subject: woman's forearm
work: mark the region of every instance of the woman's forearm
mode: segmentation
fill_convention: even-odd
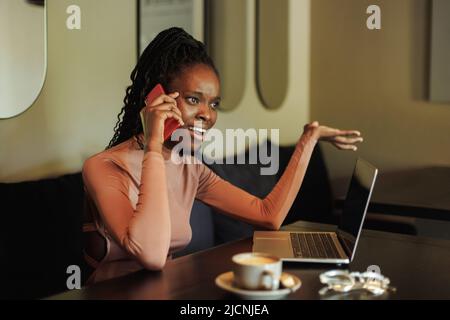
[[[219,177],[204,165],[200,165],[200,183],[197,198],[228,215],[254,225],[259,225],[271,229],[278,229],[286,217],[296,197],[302,183],[308,164],[317,141],[309,132],[303,134],[299,140],[288,164],[282,176],[269,194],[263,199],[259,198]]]
[[[283,174],[273,189],[261,202],[261,212],[265,226],[266,226],[272,229],[279,229],[286,217],[299,191],[305,175],[312,154],[317,141],[311,134],[303,134],[296,145],[295,149]]]
[[[171,230],[170,212],[167,192],[166,173],[164,161],[162,154],[155,151],[145,151],[142,167],[141,182],[139,189],[138,201],[133,216],[129,222],[128,229],[126,235],[122,240],[122,245],[139,260],[148,269],[161,269],[164,265],[170,248]]]

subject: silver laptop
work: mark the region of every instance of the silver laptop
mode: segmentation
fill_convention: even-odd
[[[255,231],[253,238],[253,252],[261,252],[270,253],[279,257],[286,261],[320,263],[347,264],[353,260],[362,227],[378,171],[375,167],[362,159],[358,159],[353,174],[344,204],[344,208],[339,226],[337,232],[299,232],[277,231]]]

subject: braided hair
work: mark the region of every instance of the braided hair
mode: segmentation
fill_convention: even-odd
[[[140,57],[135,67],[130,76],[132,83],[126,90],[126,94],[123,101],[124,105],[117,117],[117,122],[114,128],[114,135],[106,149],[108,149],[125,141],[134,136],[136,137],[141,148],[143,148],[143,144],[138,135],[143,132],[142,124],[140,120],[140,111],[145,104],[144,101],[147,94],[155,85],[159,83],[165,88],[169,89],[172,81],[180,72],[189,67],[198,64],[204,64],[210,67],[219,77],[219,74],[203,43],[195,39],[182,28],[172,27],[159,33],[154,40],[150,42]]]

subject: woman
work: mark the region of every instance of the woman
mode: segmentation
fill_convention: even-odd
[[[278,229],[285,218],[299,190],[314,147],[319,140],[329,141],[340,149],[356,150],[355,143],[362,141],[357,131],[343,131],[322,126],[316,122],[306,125],[288,165],[279,181],[267,197],[259,199],[221,179],[203,164],[173,163],[170,153],[174,145],[163,141],[164,121],[170,118],[176,119],[182,127],[191,133],[192,148],[196,147],[195,139],[202,139],[204,132],[214,126],[217,118],[217,109],[220,103],[220,90],[219,75],[203,44],[179,28],[171,28],[160,33],[146,48],[131,75],[132,84],[127,88],[123,107],[119,115],[114,136],[106,150],[88,159],[83,166],[83,176],[87,198],[87,222],[83,227],[86,233],[85,258],[90,266],[88,284],[129,273],[140,269],[161,270],[172,253],[186,246],[191,238],[189,215],[195,198],[231,216],[249,223],[271,229]],[[159,82],[168,94],[160,96],[144,108],[145,95]]]

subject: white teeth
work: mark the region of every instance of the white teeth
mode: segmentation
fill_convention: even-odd
[[[190,130],[204,134],[205,132],[206,134],[206,130],[201,128],[193,127],[189,127]]]

